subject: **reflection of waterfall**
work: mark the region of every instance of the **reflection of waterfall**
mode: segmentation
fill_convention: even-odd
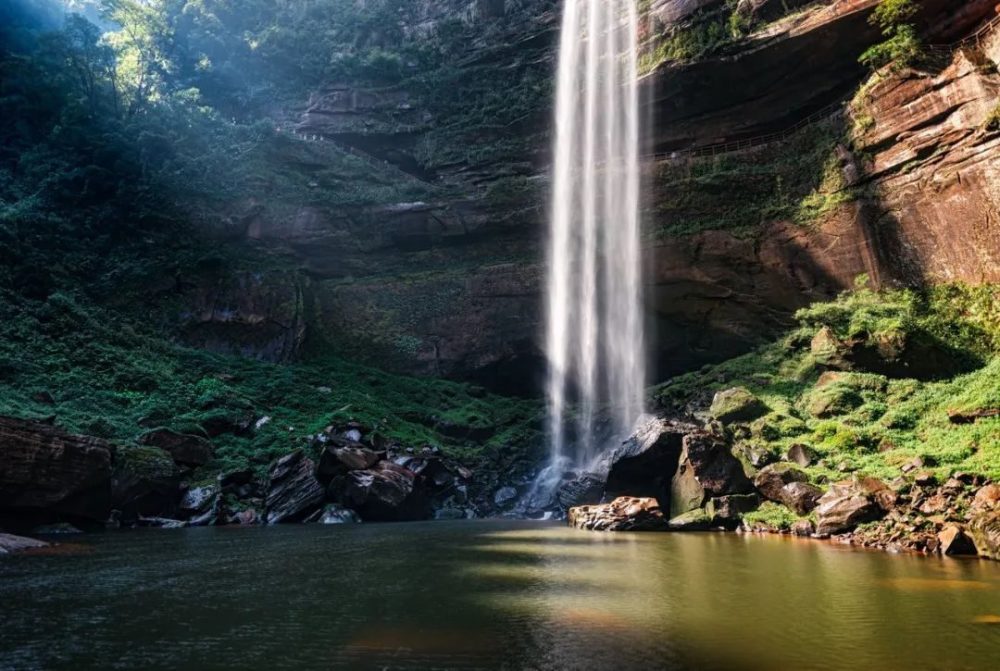
[[[639,205],[637,51],[637,0],[565,0],[557,87],[555,162],[550,230],[547,335],[549,374],[547,388],[551,455],[550,470],[560,470],[562,464],[580,466],[590,463],[609,438],[621,438],[641,414],[645,371],[641,311]],[[594,421],[606,405],[612,425],[606,436],[597,436]],[[575,399],[575,429],[567,431],[566,414]]]

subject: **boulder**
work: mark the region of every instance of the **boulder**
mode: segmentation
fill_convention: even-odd
[[[838,381],[813,389],[808,395],[805,401],[807,412],[814,417],[824,419],[847,414],[859,407],[863,404],[864,400],[857,389],[844,382]]]
[[[976,546],[972,539],[967,535],[961,527],[955,524],[948,524],[938,533],[937,537],[940,544],[940,550],[942,554],[952,556],[973,556],[977,554]]]
[[[324,500],[324,489],[315,476],[315,465],[302,450],[298,450],[279,459],[272,464],[269,471],[269,479],[265,505],[265,519],[267,524],[297,522],[307,517],[321,506]]]
[[[600,503],[604,493],[605,485],[605,479],[594,473],[583,473],[576,478],[563,483],[556,492],[557,499],[564,510],[577,506]]]
[[[178,465],[197,467],[207,464],[214,456],[214,449],[211,443],[207,439],[197,436],[177,432],[167,428],[158,428],[147,432],[141,436],[139,440],[140,444],[157,447],[167,452]]]
[[[653,497],[665,503],[669,497],[670,482],[677,469],[685,435],[698,430],[694,425],[658,418],[650,418],[643,422],[633,434],[604,459],[608,474],[605,490],[609,498],[621,495],[640,497]]]
[[[619,497],[610,503],[597,505],[573,507],[568,512],[569,525],[576,528],[597,531],[663,531],[668,528],[666,519],[657,501],[653,498]]]
[[[794,444],[788,450],[786,454],[786,461],[794,463],[803,468],[810,466],[817,460],[817,456],[814,450],[808,446],[801,444]]]
[[[427,502],[417,485],[416,475],[407,469],[391,462],[381,461],[372,469],[352,471],[333,480],[328,491],[331,498],[356,511],[364,521],[399,521],[425,519],[429,514]]]
[[[178,506],[178,511],[182,517],[187,518],[199,516],[212,509],[219,492],[218,488],[212,485],[189,488],[183,495]]]
[[[782,462],[774,464],[770,464],[759,471],[754,480],[754,484],[758,491],[768,500],[783,503],[782,492],[784,486],[792,482],[808,482],[808,475],[791,463]]]
[[[815,510],[817,517],[817,533],[823,536],[851,531],[860,524],[877,520],[884,516],[886,511],[878,502],[870,489],[856,481],[848,481],[834,484],[819,500]]]
[[[322,453],[317,471],[317,478],[322,482],[327,483],[334,478],[355,470],[365,470],[371,468],[387,457],[384,452],[379,452],[359,446],[336,446],[332,445],[326,447]]]
[[[111,481],[114,447],[100,439],[71,434],[48,424],[4,417],[0,417],[0,516],[12,529],[63,520],[83,524],[104,522],[111,512]]]
[[[682,452],[677,470],[671,482],[670,513],[672,517],[703,507],[709,498],[735,494],[746,494],[753,491],[753,485],[747,477],[739,460],[734,457],[725,440],[710,432],[701,431],[685,435],[682,442]]]
[[[971,515],[968,527],[968,533],[971,537],[980,556],[1000,561],[1000,509],[995,508],[990,510],[979,510]]]
[[[760,497],[756,494],[745,494],[743,495],[733,495],[711,498],[705,506],[705,511],[713,525],[734,529],[738,526],[744,514],[756,510],[760,505]]]
[[[823,492],[820,488],[804,482],[794,481],[783,486],[779,494],[781,503],[801,516],[806,515],[816,508]]]
[[[139,518],[174,518],[178,516],[178,506],[184,493],[182,487],[186,472],[164,451],[152,446],[132,446],[119,450],[111,483],[113,509],[118,510],[120,522],[127,525],[136,523]]]
[[[716,393],[709,410],[709,414],[715,419],[725,424],[734,423],[750,422],[762,416],[768,412],[767,406],[748,390],[742,387],[734,387]]]
[[[850,370],[851,366],[848,360],[850,353],[850,348],[839,339],[830,327],[824,325],[814,336],[810,344],[810,352],[817,361],[825,366],[837,370]]]
[[[987,510],[1000,509],[1000,485],[996,484],[989,484],[979,489],[976,493],[973,499],[972,507],[977,510]]]
[[[668,529],[675,531],[705,531],[711,529],[713,522],[713,517],[704,509],[699,508],[671,518],[668,523]]]
[[[511,486],[503,486],[494,493],[493,500],[497,506],[505,506],[514,501],[518,495],[517,489]]]
[[[790,530],[793,535],[800,537],[809,537],[814,533],[815,529],[811,520],[805,519],[798,520],[791,525]]]
[[[48,547],[49,543],[30,538],[23,537],[4,533],[0,533],[0,555],[22,551],[41,548]]]
[[[353,523],[361,523],[361,518],[354,511],[336,504],[328,504],[322,510],[317,512],[314,520],[309,520],[322,525]]]

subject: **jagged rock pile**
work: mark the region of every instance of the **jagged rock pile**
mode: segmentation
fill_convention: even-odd
[[[119,449],[100,439],[73,435],[48,424],[0,417],[0,528],[27,533],[54,523],[70,523],[82,529],[110,526],[151,526],[160,527],[307,522],[329,523],[474,517],[480,512],[468,495],[473,472],[432,448],[417,449],[374,444],[361,424],[333,425],[313,437],[307,448],[296,450],[272,462],[263,478],[250,469],[222,473],[211,482],[198,483],[199,469],[213,457],[211,443],[203,438],[158,428],[141,437],[139,446]]]
[[[703,426],[654,418],[608,457],[604,491],[599,491],[594,474],[588,474],[585,487],[576,479],[562,487],[576,505],[568,510],[569,525],[586,530],[695,530],[720,529],[783,533],[838,540],[881,549],[1000,558],[1000,486],[978,476],[958,472],[941,484],[917,462],[904,465],[898,478],[889,483],[859,474],[835,483],[814,483],[805,469],[815,458],[807,446],[795,445],[788,450],[787,461],[768,463],[733,447],[732,432],[716,421]],[[717,395],[711,412],[748,422],[758,416],[752,396],[739,389]],[[746,517],[766,501],[785,507],[799,519],[785,527]]]

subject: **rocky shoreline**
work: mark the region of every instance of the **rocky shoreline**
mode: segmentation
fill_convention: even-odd
[[[979,475],[957,472],[942,483],[918,459],[903,466],[899,476],[890,482],[858,474],[837,482],[815,484],[799,465],[812,457],[802,447],[790,449],[785,461],[753,464],[755,456],[734,451],[727,428],[719,421],[702,428],[655,418],[610,457],[606,491],[620,490],[621,496],[579,502],[567,511],[570,526],[595,531],[682,531],[719,530],[784,534],[835,541],[890,551],[1000,559],[1000,486]],[[678,433],[684,433],[677,452]]]
[[[0,417],[0,533],[40,534],[127,527],[178,527],[304,523],[326,524],[490,517],[567,518],[570,526],[594,531],[693,531],[714,530],[787,534],[891,551],[1000,559],[1000,485],[978,475],[956,472],[940,483],[919,458],[902,466],[899,476],[890,482],[857,474],[838,482],[814,482],[804,468],[815,458],[805,446],[793,446],[782,460],[744,448],[735,439],[740,423],[753,416],[748,398],[734,404],[740,390],[727,390],[716,395],[714,419],[705,423],[652,417],[616,449],[609,452],[593,472],[565,474],[559,486],[542,492],[528,485],[530,477],[475,472],[432,448],[416,449],[378,443],[358,423],[332,426],[311,438],[309,446],[280,457],[261,472],[247,469],[222,473],[207,481],[198,471],[210,456],[192,435],[153,431],[145,438],[147,463],[100,439],[69,434],[49,424]],[[36,548],[38,541],[5,534],[0,549],[4,553]]]

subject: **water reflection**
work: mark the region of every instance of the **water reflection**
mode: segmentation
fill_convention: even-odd
[[[92,552],[76,556],[11,557],[0,563],[0,668],[295,669],[614,669],[748,669],[1000,669],[1000,564],[915,558],[854,551],[838,546],[773,538],[715,534],[590,534],[558,526],[511,522],[450,523],[232,530],[201,529],[87,536]]]

